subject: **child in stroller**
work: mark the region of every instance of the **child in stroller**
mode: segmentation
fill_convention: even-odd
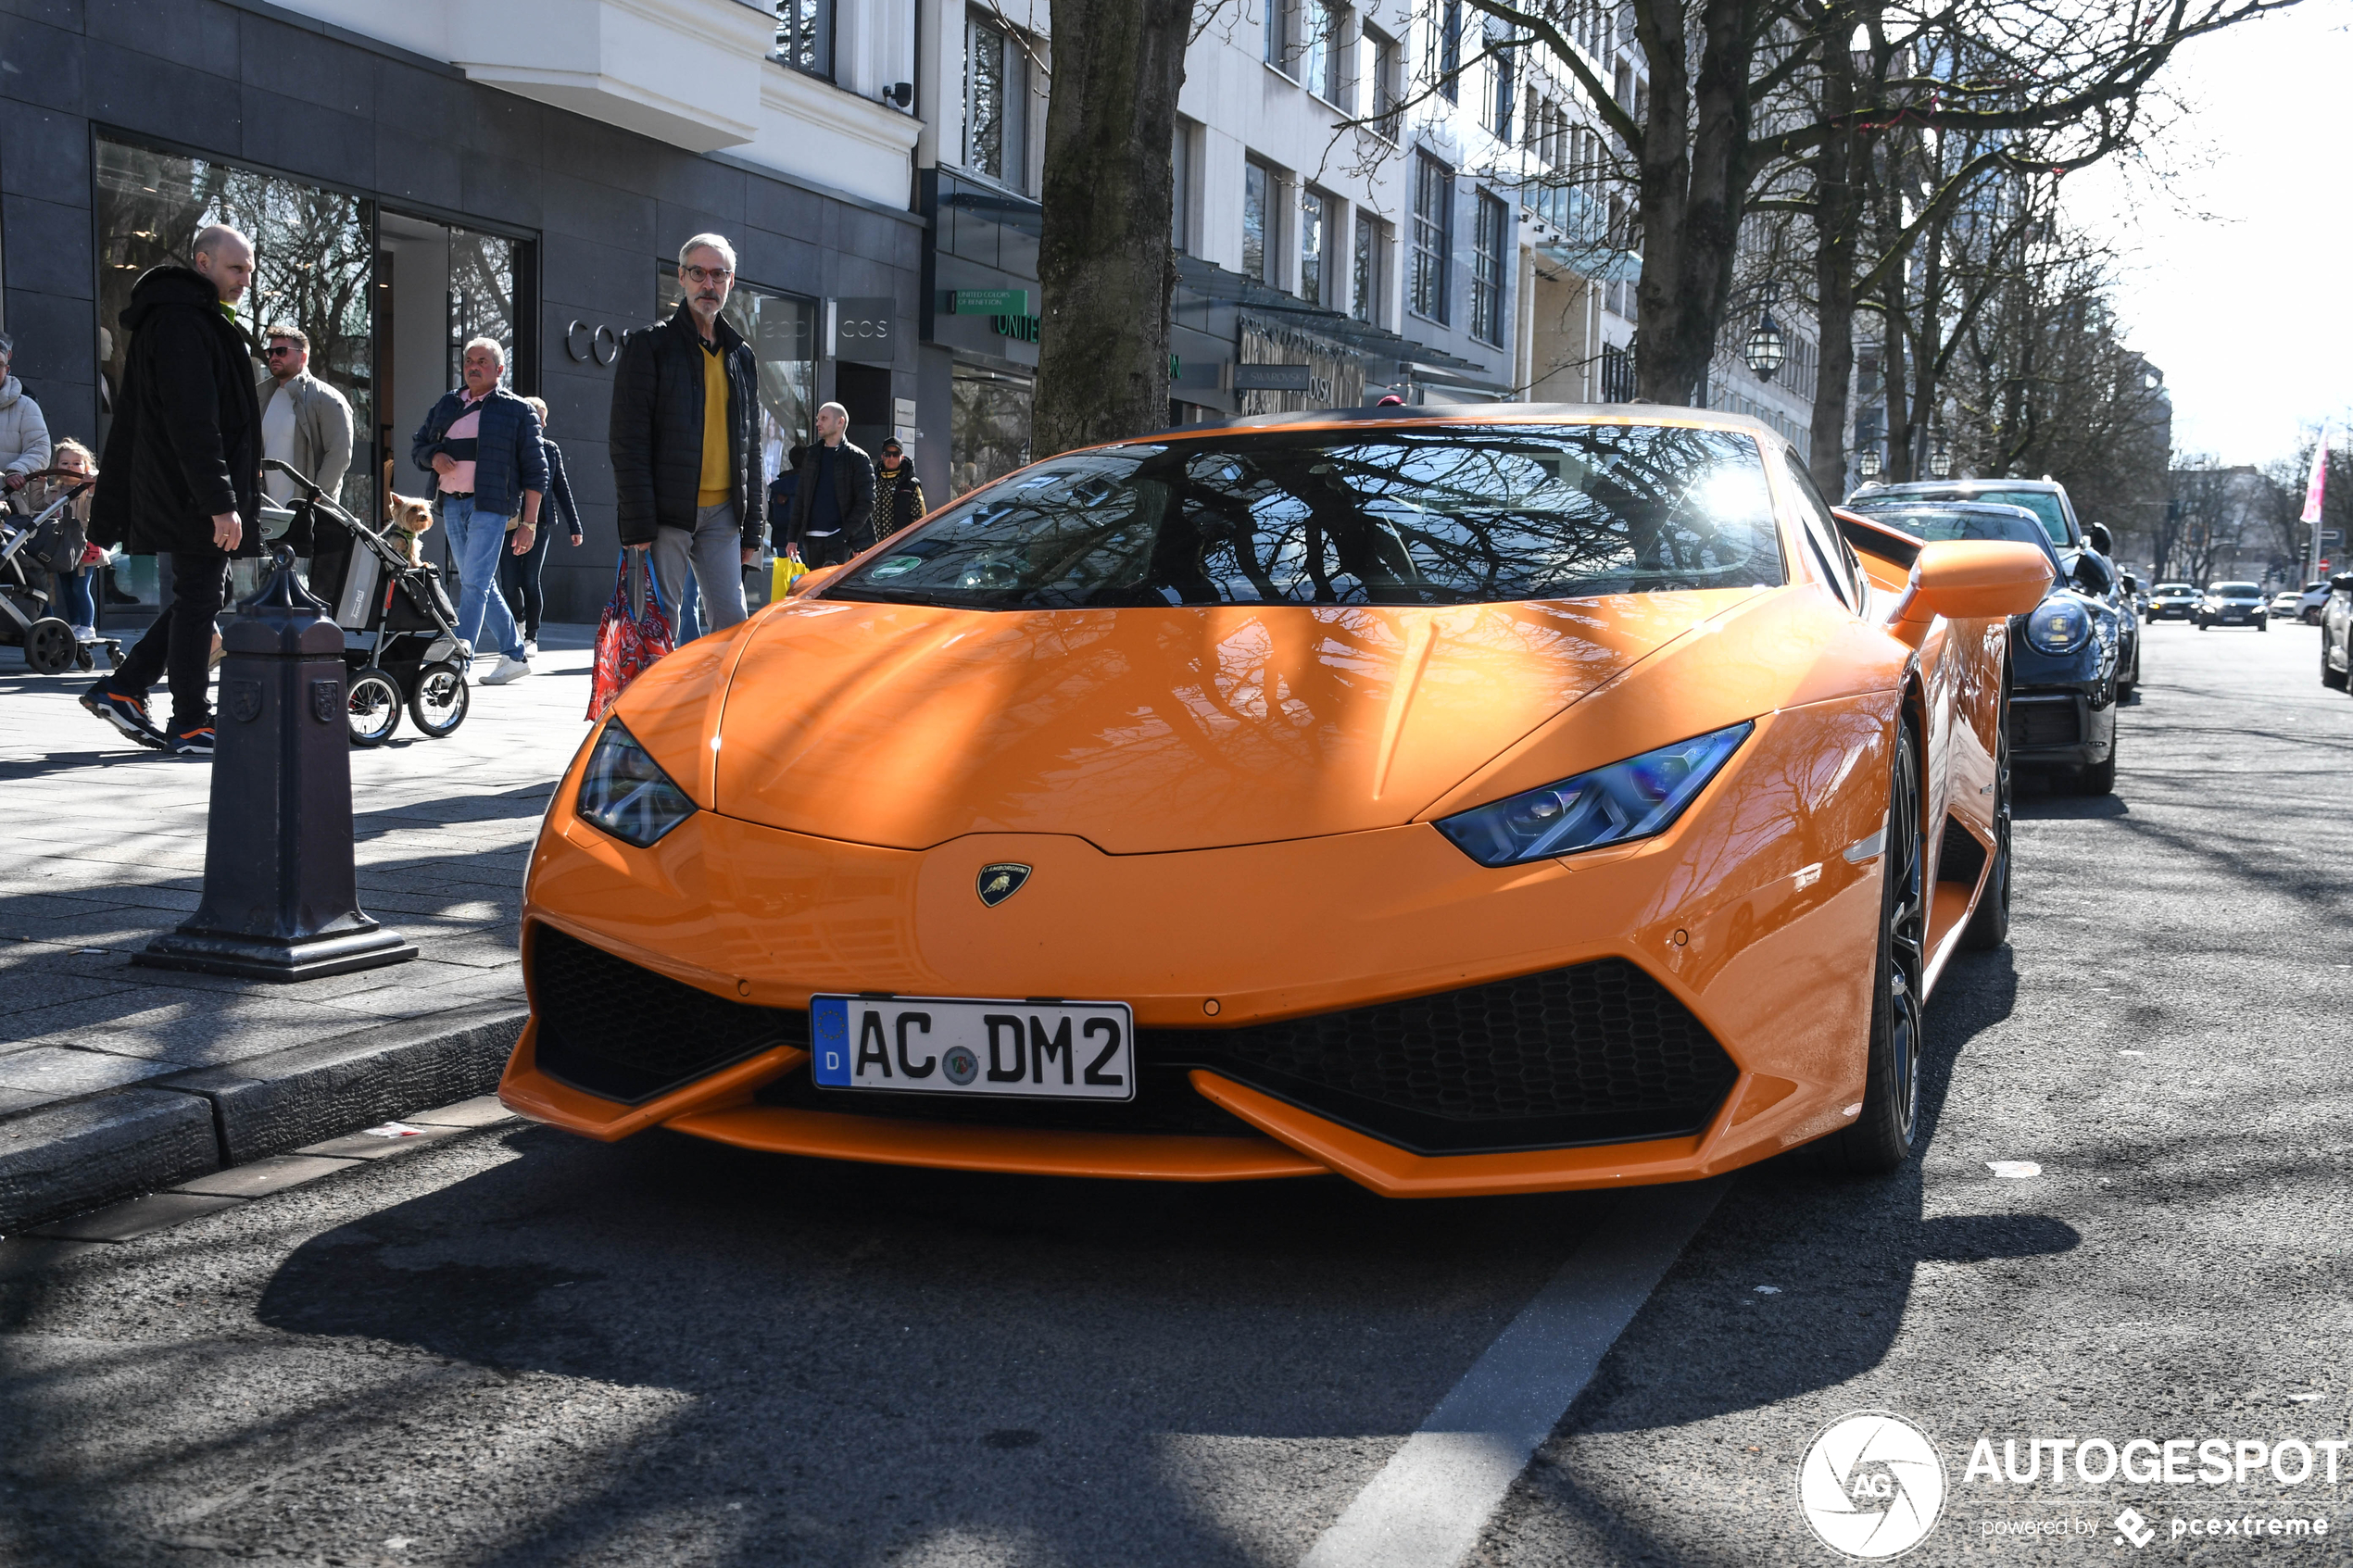
[[[87,542],[77,508],[95,482],[92,472],[53,466],[25,476],[35,483],[0,501],[0,643],[22,646],[29,667],[37,674],[57,674],[73,668],[93,669],[96,650],[104,650],[111,669],[121,661],[120,640],[98,635],[94,627],[85,637],[52,600],[51,585],[82,568]]]
[[[418,729],[433,739],[446,737],[462,723],[470,706],[463,665],[454,657],[434,658],[441,643],[456,648],[455,609],[441,584],[437,567],[415,559],[413,535],[396,523],[374,529],[325,496],[318,486],[277,458],[263,465],[292,478],[300,494],[288,533],[296,546],[310,545],[310,591],[328,605],[346,636],[348,723],[352,742],[360,746],[381,746],[397,731],[404,708]]]

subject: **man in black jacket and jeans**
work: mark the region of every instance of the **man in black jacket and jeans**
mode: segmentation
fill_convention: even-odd
[[[132,553],[170,555],[174,596],[118,669],[85,691],[82,705],[143,746],[209,757],[215,740],[208,697],[209,659],[215,620],[224,602],[230,558],[259,554],[260,408],[249,345],[230,314],[253,275],[255,253],[240,232],[215,224],[196,235],[191,267],[157,266],[137,280],[120,320],[130,338],[123,380],[92,507],[90,534],[102,545],[125,544]],[[169,730],[157,731],[147,715],[146,693],[168,671],[173,711]]]
[[[689,571],[700,587],[708,630],[724,630],[746,619],[741,569],[756,560],[765,532],[765,488],[760,470],[756,361],[749,345],[722,315],[734,278],[736,256],[724,236],[706,232],[690,238],[680,250],[678,276],[686,299],[667,323],[629,334],[617,361],[609,430],[609,452],[614,473],[619,539],[628,548],[652,551],[657,582],[674,618]]]
[[[840,403],[823,404],[814,418],[818,441],[808,448],[799,467],[786,537],[790,547],[812,569],[846,561],[875,543],[874,518],[876,486],[873,460],[863,449],[846,440],[847,410]]]

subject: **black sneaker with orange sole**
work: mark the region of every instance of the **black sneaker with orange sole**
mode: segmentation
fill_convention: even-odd
[[[214,752],[215,732],[211,725],[206,725],[176,732],[170,737],[170,749],[177,754],[185,756],[195,755],[209,757]]]
[[[171,749],[171,743],[154,725],[144,699],[111,691],[107,681],[102,678],[79,697],[81,705],[126,737],[141,745],[161,750]]]

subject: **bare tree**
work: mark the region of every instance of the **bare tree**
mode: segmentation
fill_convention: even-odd
[[[1168,416],[1170,310],[1175,286],[1172,152],[1176,109],[1193,16],[1190,0],[1052,0],[1052,86],[1046,125],[1038,274],[1043,307],[1033,440],[1040,456],[1163,427]]]

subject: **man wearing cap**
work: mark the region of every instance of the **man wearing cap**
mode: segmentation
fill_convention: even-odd
[[[885,441],[879,449],[879,469],[876,475],[874,533],[878,540],[919,521],[928,509],[922,486],[898,439]]]

